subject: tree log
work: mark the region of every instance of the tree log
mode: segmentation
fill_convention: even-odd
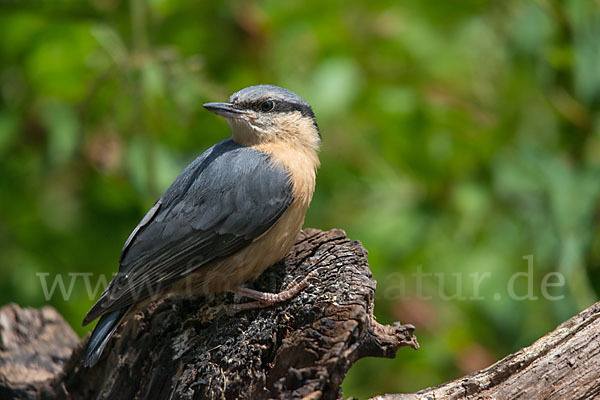
[[[382,326],[373,317],[373,301],[375,286],[366,259],[366,252],[359,242],[352,242],[339,230],[326,232],[306,230],[285,260],[269,269],[252,284],[255,289],[278,292],[296,279],[306,276],[320,259],[319,282],[313,284],[288,302],[263,309],[246,311],[231,317],[225,312],[227,305],[243,300],[229,293],[210,298],[186,299],[171,297],[159,300],[123,323],[108,345],[99,363],[94,368],[82,368],[82,355],[88,338],[79,342],[72,330],[54,309],[46,306],[40,310],[24,309],[11,305],[0,309],[0,399],[48,399],[53,398],[96,399],[167,398],[171,399],[234,398],[264,399],[273,398],[337,399],[342,397],[340,385],[350,366],[361,357],[393,357],[401,346],[419,348],[411,325]],[[451,382],[415,393],[378,396],[381,400],[446,399],[591,399],[600,397],[600,302],[564,323],[529,347],[522,349],[487,368]]]
[[[381,396],[374,398],[380,400],[433,400],[446,399],[450,400],[469,399],[489,400],[496,399],[555,400],[576,399],[600,399],[600,301],[560,325],[552,332],[539,339],[535,343],[508,356],[489,367],[448,383],[432,388],[425,389],[414,394],[400,394]]]
[[[73,349],[79,341],[77,335],[58,313],[51,307],[46,306],[39,310],[29,309],[22,309],[15,305],[9,305],[0,309],[0,399],[26,398],[39,398],[47,383],[60,374],[64,364],[70,357]]]
[[[145,399],[149,398],[180,399],[246,398],[253,399],[282,398],[333,399],[342,398],[340,386],[350,366],[361,357],[393,357],[401,346],[419,348],[411,325],[382,326],[373,317],[373,300],[376,283],[371,278],[365,251],[360,243],[350,241],[343,231],[305,230],[286,259],[268,269],[253,284],[253,288],[276,293],[316,268],[315,264],[321,259],[318,280],[288,302],[261,309],[245,311],[232,316],[225,312],[228,305],[243,300],[229,293],[210,298],[186,299],[172,297],[158,300],[122,324],[107,346],[98,364],[90,369],[82,367],[82,354],[88,338],[78,343],[70,327],[51,308],[44,308],[30,321],[19,318],[23,314],[36,315],[36,310],[22,310],[15,306],[8,306],[0,310],[1,333],[0,398]],[[3,345],[7,342],[27,346],[27,358],[15,352],[16,346]],[[47,334],[36,336],[33,327],[42,326]]]

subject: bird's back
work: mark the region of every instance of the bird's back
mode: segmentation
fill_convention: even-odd
[[[212,147],[194,161],[185,169],[134,230],[123,249],[118,273],[85,318],[84,323],[91,321],[100,315],[129,305],[163,289],[215,260],[230,256],[247,246],[273,226],[293,201],[293,191],[288,171],[283,166],[272,163],[268,154],[249,147],[239,146],[229,138]]]

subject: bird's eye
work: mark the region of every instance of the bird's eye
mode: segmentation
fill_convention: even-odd
[[[260,104],[260,107],[261,111],[265,112],[272,111],[274,108],[275,104],[274,102],[270,100],[266,100]]]

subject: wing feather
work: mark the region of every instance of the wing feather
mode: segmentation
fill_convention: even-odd
[[[84,325],[104,314],[130,305],[170,285],[213,260],[231,255],[248,245],[272,226],[291,204],[293,198],[290,177],[284,168],[272,164],[267,155],[251,148],[240,146],[228,139],[210,148],[187,167],[141,221],[126,241],[121,255],[119,272],[111,282],[84,320]]]

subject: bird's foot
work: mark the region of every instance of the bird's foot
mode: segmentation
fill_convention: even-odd
[[[253,299],[257,301],[238,304],[233,304],[227,307],[227,315],[234,315],[239,312],[248,310],[268,307],[274,304],[286,301],[294,297],[301,291],[313,283],[318,282],[318,275],[328,269],[325,267],[318,267],[303,278],[298,278],[290,283],[286,288],[286,289],[278,293],[273,293],[263,292],[240,286],[234,290],[234,292]]]

